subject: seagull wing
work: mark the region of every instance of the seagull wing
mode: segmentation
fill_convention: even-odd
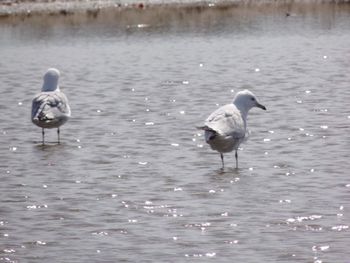
[[[210,130],[215,132],[223,136],[230,136],[234,138],[241,139],[245,138],[245,127],[243,119],[239,110],[232,104],[228,104],[221,107],[212,113],[207,119],[205,123],[204,130]]]
[[[70,108],[68,102],[68,100],[64,93],[58,91],[53,92],[43,92],[39,94],[33,99],[32,106],[32,120],[42,122],[50,122],[54,123],[57,122],[61,122],[61,121],[69,118],[71,114]]]

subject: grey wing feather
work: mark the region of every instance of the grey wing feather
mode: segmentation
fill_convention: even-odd
[[[32,106],[32,121],[46,122],[55,121],[59,122],[63,119],[67,119],[71,114],[70,108],[68,104],[68,101],[64,93],[60,92],[42,92],[33,99]]]
[[[70,116],[71,115],[71,111],[68,102],[68,100],[64,93],[60,92],[57,94],[56,95],[56,101],[58,110],[63,114]]]
[[[205,130],[211,130],[224,136],[231,136],[235,138],[240,139],[245,137],[245,128],[244,123],[242,117],[240,113],[232,103],[227,105],[223,106],[212,113],[208,118],[205,123]]]

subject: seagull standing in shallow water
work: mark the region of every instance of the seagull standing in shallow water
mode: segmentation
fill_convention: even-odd
[[[58,81],[60,73],[56,68],[51,68],[47,70],[44,76],[44,81],[41,92],[35,96],[32,102],[32,108],[31,119],[34,124],[42,128],[42,143],[45,144],[44,137],[45,133],[44,128],[57,128],[58,143],[60,143],[60,132],[59,127],[67,121],[71,115],[71,111],[68,104],[68,100],[64,93],[61,92],[58,85]]]
[[[204,126],[197,128],[204,130],[205,132],[204,136],[206,141],[212,149],[218,151],[220,154],[222,162],[222,168],[224,168],[224,159],[223,154],[235,150],[236,168],[238,168],[238,155],[237,151],[240,144],[244,141],[246,134],[247,118],[248,112],[251,108],[256,107],[266,110],[266,107],[259,103],[254,94],[248,90],[245,90],[238,92],[234,98],[233,103],[225,105],[214,111],[206,120]]]

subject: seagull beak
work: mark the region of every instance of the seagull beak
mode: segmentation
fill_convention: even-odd
[[[266,107],[263,105],[259,103],[258,104],[257,102],[256,107],[260,108],[264,110],[266,110]]]

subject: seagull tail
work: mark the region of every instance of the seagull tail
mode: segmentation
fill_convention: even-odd
[[[204,137],[205,137],[205,141],[208,143],[212,140],[217,136],[218,132],[211,128],[206,125],[202,126],[198,126],[195,128],[202,130],[206,131],[205,132]]]

